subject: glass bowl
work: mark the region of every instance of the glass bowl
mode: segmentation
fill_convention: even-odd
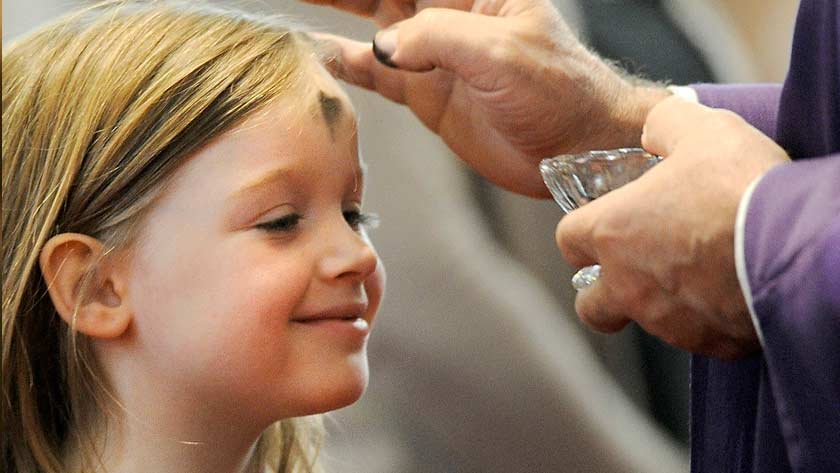
[[[542,160],[540,164],[540,171],[544,181],[555,200],[567,214],[593,200],[636,179],[662,159],[658,156],[653,155],[639,148],[620,148],[622,149],[591,151],[580,154],[563,155]]]
[[[542,160],[540,164],[540,171],[544,181],[555,200],[567,214],[593,200],[634,180],[661,161],[661,157],[649,153],[640,148],[623,148],[619,149],[591,151],[579,154],[562,155]],[[581,269],[572,277],[572,284],[578,291],[592,284],[601,276],[601,265],[593,265]]]

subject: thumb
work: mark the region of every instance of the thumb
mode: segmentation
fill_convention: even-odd
[[[643,148],[653,154],[665,157],[670,156],[679,141],[688,134],[696,130],[699,124],[712,113],[712,109],[697,103],[691,102],[680,97],[672,96],[658,103],[648,114],[643,129],[641,141]]]
[[[438,68],[450,71],[463,78],[469,77],[481,67],[485,68],[489,53],[505,38],[491,37],[507,30],[496,25],[500,18],[443,8],[427,8],[410,18],[392,25],[388,28],[377,33],[373,44],[374,54],[380,62],[391,67],[417,72],[423,72]]]

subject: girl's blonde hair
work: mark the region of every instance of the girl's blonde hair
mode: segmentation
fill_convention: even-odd
[[[108,382],[94,357],[88,340],[63,323],[51,303],[37,260],[45,241],[61,232],[78,232],[101,239],[108,251],[127,247],[135,235],[135,227],[184,158],[273,99],[297,91],[312,51],[304,37],[276,18],[258,18],[193,2],[109,1],[72,14],[4,48],[2,59],[2,240],[3,251],[2,352],[2,470],[7,472],[22,471],[64,472],[63,455],[71,451],[81,456],[84,472],[98,469],[96,444],[83,427],[91,413],[114,413],[115,400],[109,398]],[[280,421],[265,432],[257,445],[253,471],[316,471],[315,462],[323,431],[319,416]]]

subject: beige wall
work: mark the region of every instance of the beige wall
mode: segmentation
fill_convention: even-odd
[[[779,82],[783,80],[788,66],[794,21],[799,0],[665,0],[663,5],[688,36],[703,52],[716,75],[723,82]]]
[[[783,81],[788,66],[794,20],[799,0],[708,0],[728,16],[746,47],[754,57],[758,80],[773,81]]]

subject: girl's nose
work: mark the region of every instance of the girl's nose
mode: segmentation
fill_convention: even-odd
[[[321,274],[328,279],[340,279],[360,283],[365,281],[376,269],[378,258],[372,245],[365,235],[349,228],[345,223],[344,228],[331,231],[328,239],[327,252],[320,262]]]

